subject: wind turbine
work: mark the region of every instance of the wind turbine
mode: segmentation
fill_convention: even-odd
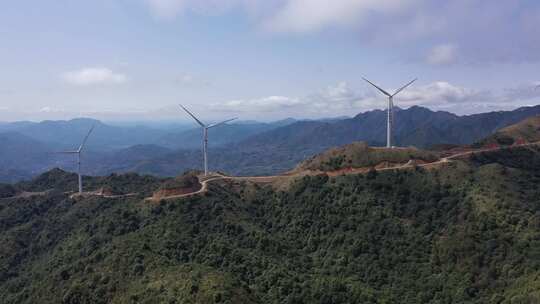
[[[210,124],[207,125],[203,123],[188,110],[182,105],[179,106],[196,121],[201,127],[203,131],[203,151],[204,173],[206,177],[208,174],[208,153],[207,155],[208,149],[208,130],[212,128],[226,123],[237,119],[238,118],[234,118],[223,121],[218,123]]]
[[[82,143],[77,150],[66,151],[62,151],[58,153],[67,154],[77,154],[78,175],[78,188],[79,194],[82,194],[83,190],[82,184],[81,165],[81,153],[83,150],[87,141],[95,126],[92,126],[88,132]]]
[[[384,90],[367,79],[363,77],[362,77],[364,80],[376,88],[385,95],[388,96],[387,122],[387,148],[392,148],[392,129],[394,121],[393,107],[394,108],[393,98],[403,90],[409,86],[418,79],[416,78],[414,79],[405,85],[394,92],[394,94],[391,94]]]

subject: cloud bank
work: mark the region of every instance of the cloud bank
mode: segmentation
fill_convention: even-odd
[[[504,1],[472,0],[437,1],[427,0],[279,0],[272,1],[264,0],[145,0],[153,13],[157,18],[170,19],[179,16],[186,11],[208,15],[221,14],[234,9],[246,12],[258,27],[270,32],[285,34],[304,34],[338,28],[352,31],[352,38],[365,46],[392,47],[399,48],[404,57],[436,65],[459,64],[481,64],[497,62],[540,62],[540,36],[537,31],[540,26],[540,2],[536,0]],[[423,57],[416,54],[425,54]]]
[[[281,113],[293,114],[302,117],[322,117],[348,115],[354,115],[360,112],[378,108],[386,108],[387,99],[374,89],[366,86],[363,90],[354,90],[344,81],[325,89],[302,97],[274,96],[243,100],[234,100],[211,105],[214,110],[224,112],[241,112],[256,116],[264,115],[277,116]],[[479,111],[510,109],[524,105],[536,105],[540,96],[540,89],[535,89],[536,83],[524,84],[518,87],[505,89],[500,92],[496,92],[485,90],[477,90],[459,86],[443,81],[439,81],[423,85],[413,86],[398,94],[394,102],[397,107],[407,108],[413,106],[424,106],[434,110],[444,110],[459,114],[469,114],[471,105],[475,104]]]
[[[127,81],[127,76],[123,74],[113,72],[113,71],[107,68],[101,67],[90,67],[74,71],[70,71],[63,74],[62,77],[65,82],[72,85],[80,86],[103,85],[107,85],[122,84]]]
[[[432,48],[429,52],[427,56],[427,62],[432,65],[446,65],[455,63],[458,59],[458,51],[456,46],[452,44],[440,44],[442,45],[437,45]]]
[[[347,82],[340,82],[313,93],[298,97],[277,95],[247,99],[238,99],[219,102],[208,105],[194,104],[189,106],[194,108],[201,113],[206,113],[205,119],[219,120],[236,114],[243,119],[256,119],[266,121],[290,117],[301,118],[316,118],[346,116],[353,116],[359,113],[375,109],[385,109],[388,100],[375,89],[367,85],[357,88],[352,88]],[[413,106],[424,106],[434,110],[441,110],[459,114],[467,114],[491,111],[510,110],[523,106],[540,104],[540,82],[532,82],[495,92],[487,90],[477,90],[442,81],[419,85],[414,85],[399,94],[395,99],[395,106],[402,108],[407,108]],[[44,105],[33,109],[26,107],[0,107],[0,120],[12,121],[14,117],[27,116],[31,114],[38,119],[67,119],[84,116],[108,120],[182,120],[182,116],[176,105],[149,110],[145,108],[112,109],[96,111],[87,109],[83,111],[70,107],[55,107]],[[387,88],[391,91],[397,88]]]

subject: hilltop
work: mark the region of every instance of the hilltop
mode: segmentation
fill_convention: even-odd
[[[480,140],[480,145],[492,144],[505,145],[511,145],[515,144],[536,142],[540,141],[540,116],[534,116],[512,125],[506,127],[499,130],[492,135],[481,141]]]
[[[88,176],[83,176],[83,180],[85,191],[98,193],[105,192],[112,195],[118,195],[136,193],[143,197],[150,195],[162,184],[172,179],[169,178],[160,178],[148,175],[141,175],[134,173],[127,173],[123,174],[112,174],[105,176],[94,177]],[[68,195],[72,194],[77,188],[78,182],[77,174],[64,171],[58,168],[55,168],[42,174],[31,180],[17,183],[18,184],[8,185],[19,193],[23,192],[28,193],[35,193],[58,192]]]
[[[420,163],[428,163],[437,161],[439,158],[437,154],[433,152],[425,151],[412,147],[406,148],[383,148],[369,147],[367,143],[360,142],[357,142],[341,147],[334,148],[303,161],[294,171],[308,170],[321,171],[332,171],[355,168],[376,167],[389,167],[399,165],[403,165],[411,162]]]

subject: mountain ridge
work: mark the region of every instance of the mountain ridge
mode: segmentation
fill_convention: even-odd
[[[480,145],[492,144],[505,145],[510,145],[523,143],[540,141],[540,115],[536,115],[528,118],[515,124],[502,128],[497,131],[492,135],[484,139],[479,142]]]
[[[236,175],[271,175],[291,170],[302,160],[333,147],[345,145],[357,141],[367,142],[371,146],[384,146],[386,130],[386,113],[382,110],[374,110],[358,114],[351,118],[335,121],[296,121],[291,124],[286,124],[292,120],[284,121],[286,125],[273,128],[265,131],[256,126],[257,133],[231,143],[226,142],[235,138],[229,137],[217,146],[209,146],[209,164],[212,169]],[[471,144],[493,133],[493,131],[517,122],[527,117],[540,114],[540,106],[522,107],[512,111],[503,111],[461,116],[443,111],[432,111],[424,107],[414,106],[407,109],[396,109],[395,142],[397,146],[416,146],[420,148],[427,148],[435,146]],[[191,149],[159,148],[155,142],[126,147],[107,152],[93,151],[92,137],[89,142],[89,151],[84,158],[84,170],[89,175],[102,175],[117,172],[137,172],[162,176],[174,176],[189,170],[200,168],[201,159],[199,130],[195,129],[187,132],[194,142]],[[73,170],[74,163],[68,159],[51,158],[32,165],[36,167],[49,168],[57,166]],[[211,143],[220,134],[234,134],[228,131],[239,127],[234,125],[224,129],[222,133],[217,129],[210,132]],[[15,156],[8,162],[19,163]],[[1,172],[13,168],[0,168]],[[141,152],[141,157],[132,154]],[[27,177],[37,173],[26,173]],[[83,127],[81,134],[88,131]],[[173,144],[182,142],[174,139]],[[6,177],[2,180],[14,181]]]
[[[112,198],[94,196],[74,198],[63,192],[68,187],[75,187],[76,175],[56,170],[24,185],[28,189],[47,190],[53,185],[57,190],[30,197],[17,197],[0,200],[0,284],[4,303],[127,303],[131,302],[250,303],[437,303],[535,303],[540,301],[540,242],[540,188],[540,147],[513,147],[512,151],[504,150],[482,153],[468,159],[452,162],[442,170],[409,169],[330,177],[324,175],[306,176],[297,180],[286,189],[275,189],[271,185],[225,180],[213,182],[205,194],[153,203],[143,201],[144,195]],[[85,178],[92,189],[102,187],[105,183],[122,194],[137,189],[145,194],[162,188],[172,181],[127,174]],[[14,189],[0,186],[0,191],[10,194]]]

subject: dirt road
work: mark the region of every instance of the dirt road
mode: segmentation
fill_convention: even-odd
[[[232,176],[216,175],[201,182],[202,186],[200,190],[190,193],[162,198],[164,200],[169,200],[188,197],[204,193],[208,190],[208,183],[217,180],[224,180],[247,181],[269,183],[274,181],[279,178],[294,178],[304,176],[310,176],[322,174],[327,174],[331,176],[357,174],[361,174],[369,172],[370,168],[354,168],[344,171],[343,170],[335,172],[311,171],[299,172],[294,174],[270,176],[248,177],[236,177]],[[455,159],[471,155],[475,153],[490,152],[502,150],[506,150],[516,148],[536,145],[540,145],[540,142],[534,142],[520,145],[473,150],[459,153],[443,158],[436,162],[420,164],[414,164],[413,160],[405,164],[384,168],[376,168],[375,171],[384,171],[410,169],[415,167],[421,167],[432,168],[452,162]],[[148,198],[145,200],[152,200],[152,198]]]
[[[311,176],[323,174],[334,176],[356,174],[364,174],[370,171],[370,168],[351,168],[337,171],[306,171],[296,172],[292,174],[287,174],[271,176],[242,177],[240,176],[227,176],[220,174],[214,174],[208,177],[201,176],[201,188],[194,192],[160,198],[159,200],[171,200],[184,198],[205,193],[208,191],[208,183],[219,180],[248,181],[259,183],[271,183],[280,178],[298,178],[304,176]],[[480,149],[457,153],[443,158],[436,162],[420,164],[415,164],[412,160],[405,164],[383,168],[375,168],[376,171],[384,171],[410,169],[416,167],[434,168],[447,163],[451,162],[455,159],[469,156],[475,153],[490,152],[530,146],[539,145],[539,142],[518,145]],[[106,198],[116,199],[121,198],[137,196],[139,193],[132,193],[121,195],[106,195],[90,192],[81,194],[84,196],[100,196]],[[26,198],[37,196],[45,195],[52,190],[41,192],[23,192],[9,198],[1,199]],[[147,201],[157,201],[152,196],[144,200]],[[78,193],[70,195],[75,199],[79,194]]]

